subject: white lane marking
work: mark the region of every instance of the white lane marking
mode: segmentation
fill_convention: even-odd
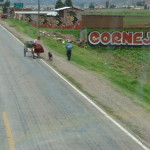
[[[90,103],[98,110],[106,117],[112,122],[119,128],[127,135],[132,139],[138,144],[145,150],[150,150],[148,147],[147,147],[141,142],[133,135],[123,127],[116,121],[111,117],[102,109],[97,105],[82,92],[78,89],[66,79],[60,74],[52,67],[46,62],[44,60],[40,59],[45,65],[46,65],[54,72],[62,79],[68,84],[81,95]]]
[[[132,139],[145,150],[150,150],[148,147],[147,147],[133,135],[123,127],[116,121],[111,117],[102,109],[97,105],[82,92],[79,90],[72,84],[60,74],[52,67],[46,62],[42,59],[39,59],[46,65],[54,72],[62,79],[68,84],[81,95],[90,103],[98,110],[106,117],[112,122],[119,128],[127,135]],[[0,26],[3,28],[9,33],[18,41],[22,44],[24,45],[21,41],[5,28],[1,25]]]

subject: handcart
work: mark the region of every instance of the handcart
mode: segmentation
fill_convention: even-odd
[[[34,45],[35,45],[33,41],[26,41],[24,44],[24,57],[25,57],[27,52],[30,52],[31,53],[33,58],[34,58]]]
[[[36,57],[40,57],[40,53],[44,53],[44,50],[42,45],[40,44],[36,44],[32,41],[26,41],[24,45],[24,58],[26,56],[26,52],[31,52],[31,53],[33,57],[34,58],[35,58],[34,55],[35,54],[38,56]]]

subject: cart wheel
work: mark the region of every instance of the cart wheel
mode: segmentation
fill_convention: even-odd
[[[33,59],[35,58],[33,48],[31,51]]]
[[[24,58],[26,56],[27,48],[25,45],[24,50]]]

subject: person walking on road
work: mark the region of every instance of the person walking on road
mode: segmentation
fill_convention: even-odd
[[[70,61],[72,52],[72,49],[73,47],[70,40],[68,40],[68,42],[66,46],[67,53],[66,51],[66,53],[68,61]]]
[[[41,55],[39,54],[44,52],[44,50],[41,44],[40,40],[40,36],[38,36],[37,39],[34,40],[34,45],[35,43],[34,48],[34,53],[37,53],[38,57]]]

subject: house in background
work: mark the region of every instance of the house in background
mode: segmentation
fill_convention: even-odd
[[[63,7],[61,8],[48,11],[40,11],[39,14],[39,23],[40,27],[54,28],[65,29],[81,29],[84,27],[91,29],[122,29],[123,27],[123,20],[124,16],[120,16],[102,15],[93,15],[83,14],[83,10],[81,9],[76,8],[72,7]],[[34,26],[36,27],[38,24],[38,12],[36,11],[16,11],[15,14],[15,18],[17,19],[21,19],[28,22]]]
[[[39,17],[40,23],[40,27],[56,28],[65,29],[72,29],[70,28],[77,29],[82,29],[82,12],[83,10],[77,8],[69,7],[64,7],[62,8],[56,9],[52,11],[40,11]],[[38,22],[38,12],[36,11],[25,12],[23,11],[16,11],[15,14],[14,18],[19,19],[20,19],[24,20],[28,22],[34,26],[37,26]]]
[[[76,8],[72,7],[62,7],[64,8],[55,9],[55,11],[59,14],[52,19],[54,19],[53,22],[53,26],[54,28],[69,29],[73,28],[76,29],[82,29],[82,14],[83,10],[81,9]],[[49,21],[49,16],[48,19]]]
[[[32,9],[28,7],[24,8],[14,8],[14,6],[11,6],[9,7],[10,15],[13,16],[15,15],[15,12],[18,12],[21,11],[19,12],[23,11],[21,12],[28,11],[32,11]]]
[[[48,13],[50,14],[50,12],[53,17],[57,15],[57,12],[51,12],[41,11],[38,13],[38,11],[16,11],[14,17],[16,19],[23,20],[31,24],[32,26],[37,27],[38,23],[38,14],[39,14],[40,27],[43,27],[43,23],[46,23],[45,18],[46,18]]]

